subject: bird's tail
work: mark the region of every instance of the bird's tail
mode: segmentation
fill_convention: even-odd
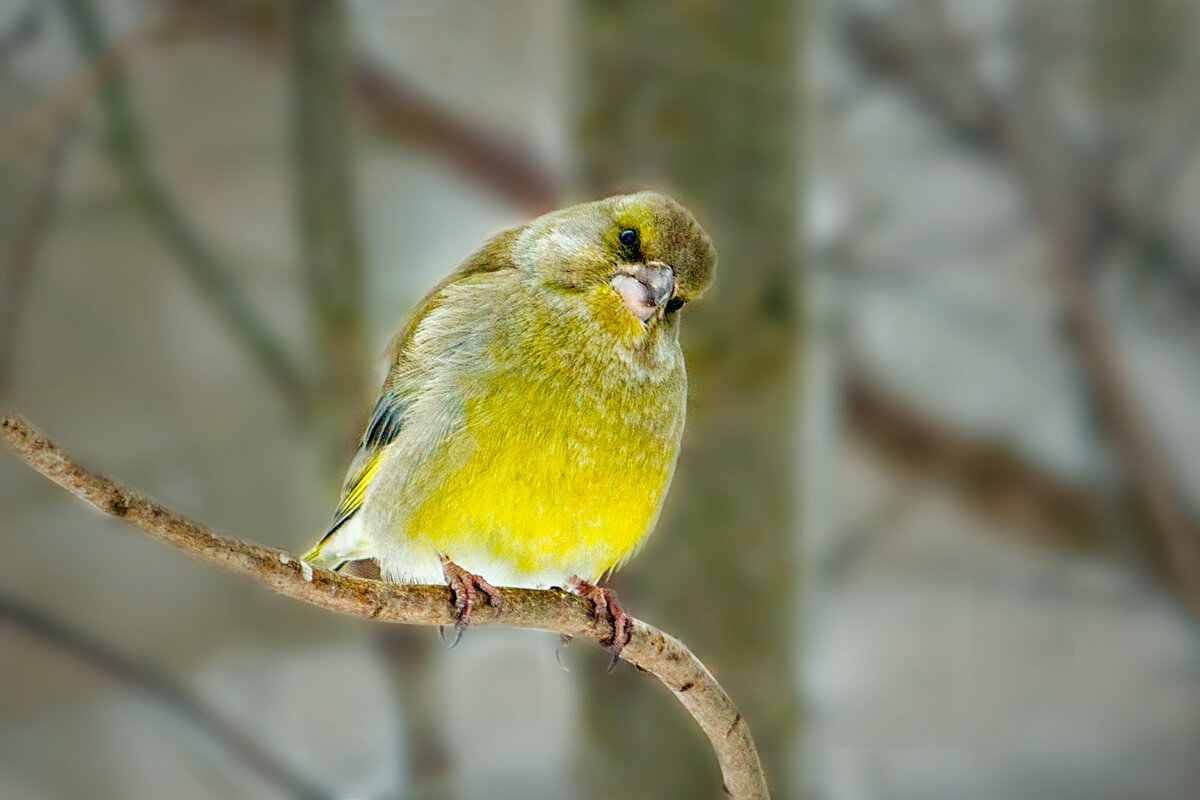
[[[360,516],[355,515],[344,519],[334,525],[315,547],[304,556],[304,560],[324,569],[336,570],[349,561],[373,558],[369,539],[366,535]]]

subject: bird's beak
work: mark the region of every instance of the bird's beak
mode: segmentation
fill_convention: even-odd
[[[673,269],[663,262],[653,261],[644,264],[618,265],[610,283],[630,312],[644,323],[657,314],[661,314],[664,306],[676,291],[676,284]]]

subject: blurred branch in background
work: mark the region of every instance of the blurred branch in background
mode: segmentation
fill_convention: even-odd
[[[864,15],[853,16],[848,30],[854,50],[867,64],[915,89],[950,125],[966,129],[1011,163],[1047,242],[1047,256],[1079,357],[1112,437],[1121,454],[1138,509],[1156,545],[1154,563],[1194,614],[1200,615],[1200,537],[1184,509],[1175,480],[1132,393],[1091,294],[1088,276],[1104,251],[1123,238],[1166,238],[1166,232],[1131,214],[1115,193],[1111,181],[1094,166],[1069,157],[1071,150],[1029,104],[1018,105],[991,92],[976,77],[969,44],[955,31],[941,4],[934,0],[922,4],[921,41],[910,41],[884,17]],[[1174,265],[1173,276],[1192,293],[1193,273],[1176,261],[1167,260]],[[1180,249],[1164,241],[1159,248],[1175,253]]]
[[[39,250],[53,215],[63,163],[76,134],[75,128],[68,123],[61,128],[45,154],[45,163],[29,202],[28,209],[10,246],[4,254],[3,271],[3,292],[0,296],[0,398],[6,394],[14,363],[20,318]]]
[[[1005,149],[1007,116],[999,99],[956,69],[940,68],[943,63],[929,47],[931,28],[922,27],[918,36],[885,15],[853,13],[845,29],[852,51],[868,66],[913,90],[945,123],[974,142],[1002,156]],[[1093,232],[1096,254],[1116,244],[1132,244],[1155,256],[1149,266],[1162,270],[1193,307],[1200,308],[1200,258],[1172,235],[1163,216],[1146,208],[1140,197],[1129,198],[1119,191],[1112,176],[1103,171],[1104,163],[1093,161],[1074,189],[1074,201]],[[1049,138],[1042,146],[1049,150],[1063,150],[1055,131],[1048,129],[1041,133]]]
[[[398,585],[315,569],[294,555],[222,536],[139,495],[120,484],[84,470],[19,417],[8,416],[0,424],[0,436],[32,468],[102,512],[124,520],[160,540],[216,566],[254,578],[286,596],[336,611],[373,620],[428,625],[455,625],[455,608],[447,586]],[[726,792],[739,800],[765,800],[768,796],[765,779],[747,723],[706,667],[681,642],[635,619],[633,636],[619,658],[657,677],[683,705],[708,738],[720,766]],[[588,601],[561,590],[502,589],[503,608],[477,608],[471,622],[475,626],[500,624],[555,632],[599,643],[611,634],[611,627],[593,618]],[[640,787],[628,786],[632,796]]]
[[[349,45],[342,4],[328,0],[297,0],[288,17],[293,82],[291,128],[298,215],[298,247],[313,327],[316,372],[310,409],[325,464],[341,465],[352,450],[367,410],[365,394],[369,381],[365,311],[365,280],[357,224],[354,171],[347,97],[349,82]]]
[[[961,491],[978,509],[992,516],[1015,522],[1014,529],[1036,531],[1040,540],[1074,551],[1098,548],[1105,538],[1103,520],[1106,508],[1094,491],[1053,474],[1001,444],[958,433],[944,424],[937,423],[889,393],[863,369],[851,368],[843,380],[843,403],[849,429],[882,456],[903,466],[905,474],[935,475]]]
[[[354,56],[351,83],[355,103],[380,135],[396,142],[416,147],[443,160],[469,178],[534,216],[556,208],[561,204],[563,180],[524,145],[468,121],[400,75],[360,54]],[[277,50],[281,34],[279,7],[242,0],[170,0],[170,5],[192,22],[230,33],[267,50]]]
[[[379,132],[391,138],[420,147],[440,157],[480,184],[503,196],[531,215],[539,215],[560,205],[562,182],[530,153],[517,144],[463,121],[414,86],[370,63],[360,63],[355,69],[355,87],[358,101]]]
[[[171,32],[170,26],[151,25],[134,31],[113,42],[98,58],[82,67],[76,75],[48,98],[0,131],[0,163],[18,158],[29,148],[48,138],[68,120],[88,104],[127,59],[136,51],[148,43],[158,41]]]
[[[238,277],[239,270],[213,249],[194,226],[152,166],[148,143],[119,64],[114,64],[100,97],[105,114],[107,147],[124,175],[129,188],[141,207],[171,245],[191,278],[263,370],[297,408],[304,408],[306,384],[302,371],[282,340],[267,328],[247,297]],[[91,63],[99,62],[111,51],[100,19],[90,0],[59,0],[81,55]]]
[[[1196,616],[1200,617],[1200,533],[1187,515],[1177,482],[1129,385],[1127,376],[1094,301],[1088,276],[1094,272],[1092,261],[1107,244],[1096,221],[1076,199],[1087,179],[1075,183],[1067,149],[1031,103],[1028,108],[993,98],[976,79],[968,46],[946,17],[942,0],[926,0],[932,28],[939,37],[943,56],[958,68],[951,71],[988,112],[1021,181],[1048,243],[1048,258],[1072,337],[1096,399],[1121,456],[1143,519],[1155,540],[1157,565],[1169,578],[1175,590]]]
[[[68,654],[79,662],[136,691],[149,695],[215,741],[249,770],[290,797],[303,800],[333,797],[333,793],[321,790],[262,748],[242,731],[213,711],[198,698],[143,662],[118,652],[106,644],[61,622],[14,597],[0,593],[0,618]]]
[[[137,199],[173,246],[194,280],[271,378],[294,400],[302,400],[305,388],[303,375],[283,344],[265,328],[236,279],[237,270],[204,240],[152,167],[146,138],[120,67],[142,45],[206,23],[220,22],[222,31],[233,30],[275,50],[283,34],[278,18],[249,3],[196,4],[195,0],[173,0],[181,16],[125,35],[114,43],[106,43],[100,19],[88,0],[61,0],[80,48],[89,62],[74,79],[38,107],[0,132],[0,161],[15,157],[73,115],[102,89],[107,128],[107,144]],[[521,145],[468,123],[400,77],[360,57],[350,68],[354,101],[380,133],[395,140],[422,147],[533,215],[559,205],[561,180]]]

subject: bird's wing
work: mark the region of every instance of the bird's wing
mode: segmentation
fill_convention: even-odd
[[[444,302],[449,288],[467,279],[486,273],[515,269],[512,253],[514,243],[524,228],[520,227],[503,232],[490,240],[424,298],[398,332],[388,349],[389,368],[382,391],[349,469],[332,523],[323,538],[304,558],[323,567],[337,569],[347,561],[372,557],[370,543],[360,525],[350,524],[361,507],[386,450],[400,436],[405,424],[406,413],[430,376],[427,359],[420,358],[414,351],[413,335],[422,321]]]

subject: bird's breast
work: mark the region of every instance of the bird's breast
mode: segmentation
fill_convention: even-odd
[[[476,377],[477,385],[467,389],[464,427],[428,467],[438,478],[409,523],[411,534],[432,537],[437,548],[469,569],[477,565],[488,580],[521,584],[555,582],[573,573],[594,580],[629,557],[652,528],[673,472],[683,425],[686,390],[681,358],[665,373],[649,377],[614,360],[589,354],[587,348],[549,336],[494,355],[496,368]]]

